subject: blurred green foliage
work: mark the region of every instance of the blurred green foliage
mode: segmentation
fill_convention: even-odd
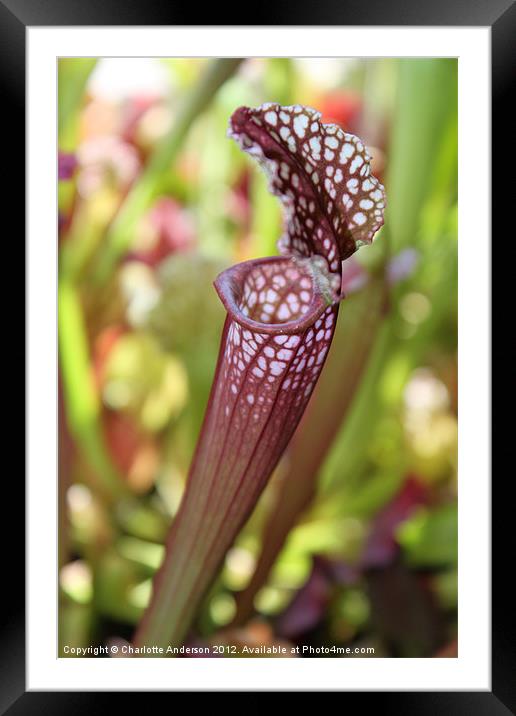
[[[186,59],[144,60],[132,78],[121,60],[75,58],[59,62],[59,354],[63,404],[60,431],[61,530],[67,532],[61,570],[60,643],[76,646],[103,643],[114,636],[129,639],[149,598],[152,577],[161,560],[166,533],[179,504],[213,376],[224,314],[211,282],[224,267],[248,258],[271,255],[281,231],[281,208],[267,190],[266,179],[225,135],[228,118],[237,106],[274,101],[312,105],[366,142],[373,157],[373,171],[387,185],[387,221],[372,247],[358,251],[357,261],[366,279],[359,293],[366,298],[373,277],[384,276],[387,298],[361,378],[352,388],[353,399],[327,455],[317,471],[317,493],[302,513],[254,601],[256,616],[236,631],[230,627],[239,593],[247,586],[260,555],[262,534],[275,502],[286,463],[281,463],[227,559],[198,619],[195,638],[271,644],[279,642],[375,646],[377,656],[453,654],[456,637],[457,567],[457,64],[455,60],[316,60],[258,59],[215,61]],[[341,314],[358,310],[358,294],[344,301]],[[413,608],[403,619],[407,599]],[[335,401],[344,386],[335,385]]]

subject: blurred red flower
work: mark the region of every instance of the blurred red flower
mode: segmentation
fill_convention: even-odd
[[[150,239],[148,247],[134,250],[127,255],[127,260],[139,261],[153,267],[172,254],[189,250],[195,246],[195,236],[191,220],[186,210],[175,200],[169,197],[160,197],[149,212],[147,225],[150,235],[146,238]]]
[[[339,90],[327,94],[320,99],[319,107],[322,114],[322,121],[325,123],[335,123],[341,126],[345,131],[353,133],[358,133],[361,119],[363,105],[362,98],[355,92],[348,90]]]

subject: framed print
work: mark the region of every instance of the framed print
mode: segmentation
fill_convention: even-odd
[[[110,691],[345,691],[347,697],[387,699],[399,713],[508,713],[512,706],[510,641],[503,607],[491,597],[491,563],[503,575],[505,535],[491,545],[490,344],[491,217],[505,212],[491,186],[490,133],[494,135],[493,177],[500,177],[511,132],[505,108],[516,14],[509,3],[469,9],[455,2],[405,8],[372,4],[368,11],[323,5],[314,17],[300,9],[295,24],[279,6],[267,25],[192,25],[152,4],[133,3],[122,19],[116,2],[95,11],[78,4],[2,3],[3,78],[13,115],[22,107],[25,86],[27,331],[26,616],[21,614],[14,576],[24,557],[13,558],[13,610],[4,623],[3,713],[97,709]],[[22,117],[9,134],[23,147]]]

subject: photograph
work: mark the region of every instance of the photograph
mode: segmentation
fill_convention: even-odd
[[[220,8],[192,18],[186,5],[148,1],[0,0],[0,79],[4,93],[8,186],[5,216],[17,217],[6,237],[9,265],[25,268],[24,335],[24,392],[11,369],[7,375],[19,394],[7,409],[25,405],[25,466],[5,473],[8,534],[0,645],[0,715],[112,713],[114,697],[174,699],[176,693],[337,692],[357,711],[366,706],[402,716],[507,716],[515,710],[513,611],[507,586],[512,502],[505,495],[511,471],[496,469],[496,445],[510,459],[510,421],[495,420],[496,380],[510,407],[511,368],[495,371],[495,358],[511,359],[510,350],[493,350],[495,330],[510,303],[495,296],[512,281],[496,277],[496,265],[511,269],[507,223],[514,149],[512,111],[516,1],[328,2],[296,7],[257,8],[251,24]],[[7,323],[3,334],[10,347],[19,345]]]
[[[58,659],[113,658],[454,659],[458,658],[458,510],[464,482],[458,490],[458,61],[456,57],[61,57],[57,58],[58,426]]]

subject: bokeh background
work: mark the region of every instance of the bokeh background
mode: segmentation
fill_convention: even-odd
[[[373,171],[387,186],[386,224],[371,247],[362,248],[346,264],[348,295],[340,310],[339,329],[325,369],[317,425],[307,440],[298,434],[226,560],[218,579],[198,615],[190,643],[279,644],[374,647],[376,657],[456,657],[457,579],[457,73],[456,60],[360,59],[67,59],[59,60],[59,398],[59,524],[60,646],[96,646],[117,637],[129,640],[149,598],[153,575],[162,558],[164,538],[178,508],[212,379],[224,313],[211,282],[223,268],[249,258],[273,255],[281,230],[281,210],[258,167],[225,136],[229,115],[240,105],[256,106],[268,101],[309,105],[364,140],[373,158]]]

